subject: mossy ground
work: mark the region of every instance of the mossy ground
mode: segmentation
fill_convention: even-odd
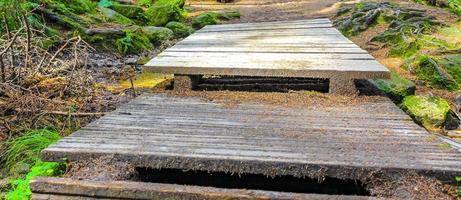
[[[391,72],[391,79],[387,80],[383,80],[381,79],[377,80],[373,80],[372,82],[375,86],[386,94],[395,101],[397,102],[401,102],[405,97],[410,95],[414,95],[415,91],[415,84],[412,82],[403,78],[399,74],[395,72]]]
[[[173,79],[173,75],[169,74],[164,74],[148,72],[144,72],[135,77],[134,81],[133,82],[135,89],[148,89],[152,88],[161,83],[165,81]],[[127,89],[131,88],[131,84],[130,80],[124,80],[119,82],[122,88]]]

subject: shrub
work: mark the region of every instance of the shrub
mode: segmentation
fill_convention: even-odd
[[[49,145],[59,140],[61,137],[56,131],[52,131],[48,129],[40,129],[36,130],[32,130],[15,139],[5,142],[3,145],[6,149],[2,156],[4,160],[4,166],[7,171],[13,175],[15,175],[19,173],[21,167],[33,165],[39,158],[39,153],[45,148]]]

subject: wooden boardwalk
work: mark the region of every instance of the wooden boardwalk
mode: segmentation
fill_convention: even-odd
[[[175,97],[158,94],[144,94],[138,98],[45,149],[42,153],[43,159],[47,161],[61,161],[64,157],[72,161],[88,159],[104,155],[113,155],[118,159],[125,160],[139,167],[186,169],[271,175],[292,175],[298,177],[307,177],[324,176],[355,179],[361,173],[375,171],[403,172],[414,171],[436,177],[444,181],[452,180],[454,176],[461,173],[461,153],[445,147],[442,143],[413,122],[411,118],[386,98],[354,105],[339,105],[314,108],[306,108],[244,103],[232,108],[193,97]]]
[[[207,26],[163,52],[145,65],[145,69],[156,72],[175,74],[178,78],[176,82],[184,82],[192,86],[197,77],[188,80],[189,75],[230,75],[249,76],[325,78],[330,79],[330,92],[341,94],[354,93],[353,79],[364,79],[389,78],[389,70],[376,61],[373,57],[345,37],[334,27],[329,19],[305,20],[257,23],[218,25]],[[181,83],[178,87],[183,87],[187,84]]]

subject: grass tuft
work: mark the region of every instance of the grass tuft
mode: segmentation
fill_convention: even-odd
[[[32,130],[28,132],[17,138],[8,141],[2,144],[6,149],[2,156],[4,160],[4,169],[13,176],[18,175],[21,171],[25,171],[30,166],[37,162],[39,159],[39,153],[45,148],[49,145],[59,140],[61,137],[57,132],[46,129],[40,129],[36,130]]]

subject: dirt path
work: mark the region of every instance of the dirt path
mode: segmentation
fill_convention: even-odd
[[[241,14],[241,18],[227,23],[252,22],[276,21],[287,20],[308,19],[312,18],[331,17],[335,15],[337,7],[339,6],[339,0],[321,0],[323,1],[315,0],[235,0],[235,2],[226,4],[219,3],[214,0],[189,0],[185,5],[189,5],[192,10],[191,15],[196,15],[198,12],[206,10],[239,10]]]

